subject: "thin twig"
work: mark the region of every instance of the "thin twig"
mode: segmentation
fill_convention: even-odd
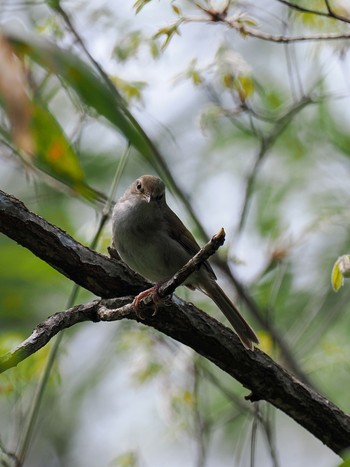
[[[350,37],[350,33],[323,33],[310,35],[304,34],[292,36],[284,35],[275,35],[246,26],[235,20],[228,19],[224,21],[227,25],[243,35],[244,36],[248,36],[270,42],[286,44],[287,43],[318,41],[323,41],[349,39]]]
[[[266,438],[266,440],[269,450],[273,467],[279,467],[279,461],[277,453],[276,445],[276,441],[275,430],[272,429],[272,425],[271,418],[266,418],[260,413],[259,421]],[[267,410],[272,409],[272,415],[276,414],[275,413],[275,409],[271,406],[266,406]]]
[[[199,402],[199,385],[201,380],[199,372],[200,368],[195,360],[193,363],[193,395],[194,399],[192,407],[193,408],[194,428],[196,438],[197,446],[197,457],[195,463],[196,467],[204,467],[206,463],[208,448],[208,440],[207,425],[205,419],[204,411],[202,411]]]
[[[203,23],[203,22],[215,25],[219,23],[225,24],[230,28],[235,30],[240,33],[244,37],[251,37],[270,42],[283,44],[290,43],[303,42],[343,40],[350,38],[350,32],[343,33],[331,32],[332,33],[308,34],[303,34],[291,36],[287,35],[280,35],[272,34],[250,27],[234,18],[221,18],[215,21],[210,18],[190,16],[184,19],[183,23],[189,23],[194,22]]]
[[[209,257],[213,255],[224,242],[225,240],[225,232],[222,227],[219,232],[212,237],[209,242],[200,249],[198,253],[185,264],[170,280],[160,286],[158,290],[159,297],[164,297],[173,293],[177,287],[184,283],[184,281],[204,263]]]
[[[334,12],[330,6],[329,1],[325,0],[325,3],[328,11],[326,12],[323,11],[306,8],[296,4],[290,2],[286,0],[277,0],[278,2],[283,4],[289,7],[290,8],[303,13],[313,14],[318,16],[322,16],[327,18],[334,19],[348,23],[350,23],[350,18],[347,18]]]

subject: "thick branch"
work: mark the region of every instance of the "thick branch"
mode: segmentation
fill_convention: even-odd
[[[205,314],[174,296],[172,300],[168,300],[159,306],[157,316],[146,316],[144,323],[189,346],[235,378],[252,391],[251,400],[264,399],[283,411],[338,453],[350,445],[350,418],[315,391],[301,383],[260,351],[246,352],[233,332]],[[119,296],[123,294],[133,295],[149,285],[118,262],[98,254],[78,243],[61,230],[32,213],[18,200],[0,191],[0,231],[12,238],[30,250],[59,271],[89,290],[104,297]],[[61,330],[83,321],[115,320],[125,318],[138,320],[130,303],[131,297],[111,300],[97,300],[54,315],[38,326],[29,338],[13,351],[0,358],[0,372],[13,367],[43,346]],[[215,241],[223,242],[223,237],[212,239],[211,251],[201,251],[200,256],[190,262],[190,267],[198,267],[198,261],[202,261],[218,246]],[[165,292],[169,294],[178,283],[164,284]]]
[[[108,298],[136,294],[150,285],[141,278],[133,273],[120,262],[111,259],[99,254],[80,244],[60,229],[28,210],[22,202],[0,190],[0,231],[30,250],[57,270],[83,287],[104,298]],[[285,361],[296,376],[304,382],[309,382],[307,377],[300,368],[288,347],[271,325],[265,322],[251,299],[243,288],[232,275],[226,263],[222,263],[218,257],[214,261],[227,272],[241,296],[247,304],[251,312],[260,323],[269,330],[274,340],[280,346]]]
[[[135,295],[151,285],[127,268],[120,262],[99,254],[80,244],[60,229],[28,210],[22,202],[0,190],[0,231],[34,253],[64,275],[95,294],[104,298],[118,297],[128,295]],[[256,319],[268,330],[281,349],[284,360],[296,376],[304,382],[310,383],[298,364],[288,347],[273,327],[263,319],[252,299],[248,296],[242,285],[233,277],[226,263],[216,257],[215,262],[226,272],[233,282],[239,293]],[[166,292],[171,294],[171,289]]]
[[[32,252],[68,278],[97,295],[106,298],[138,293],[149,285],[146,281],[125,267],[122,263],[95,252],[77,242],[65,232],[28,210],[22,202],[0,190],[0,231],[21,245],[27,248]]]
[[[121,309],[119,302],[117,314],[109,312],[105,313],[100,301],[93,301],[86,305],[81,305],[69,310],[65,312],[57,313],[49,318],[43,323],[39,324],[33,332],[31,336],[23,342],[13,351],[8,353],[0,358],[0,373],[16,365],[31,355],[39,350],[48,343],[50,339],[60,331],[80,322],[88,320],[95,321],[121,319],[134,311],[134,304],[129,299],[128,303]],[[165,298],[169,296],[195,271],[224,243],[225,237],[225,232],[223,227],[213,238],[171,278],[160,286],[158,290],[158,297]],[[142,300],[144,307],[153,300],[147,296]]]
[[[350,444],[350,418],[337,407],[315,391],[300,382],[257,348],[254,352],[246,351],[235,334],[211,317],[199,311],[192,305],[174,296],[172,300],[158,306],[158,313],[155,317],[150,314],[141,322],[152,327],[184,344],[189,346],[240,382],[252,391],[251,400],[265,400],[281,410],[313,434],[336,453],[341,454]],[[43,346],[56,334],[61,330],[83,321],[113,321],[125,318],[138,320],[130,301],[131,296],[119,299],[96,300],[53,315],[35,329],[30,337],[13,351],[0,359],[0,371],[4,371]]]

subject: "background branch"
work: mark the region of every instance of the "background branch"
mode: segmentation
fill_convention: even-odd
[[[341,40],[350,38],[350,33],[346,32],[335,32],[312,34],[285,35],[283,34],[273,34],[248,26],[235,18],[233,18],[222,16],[213,18],[211,13],[208,18],[202,17],[186,17],[183,21],[188,23],[195,22],[209,22],[209,24],[214,24],[221,23],[225,24],[230,28],[235,30],[243,36],[246,37],[253,37],[264,41],[283,44],[300,42],[325,41]]]
[[[336,13],[331,7],[328,0],[324,0],[327,8],[327,12],[323,11],[306,8],[288,1],[286,0],[277,0],[278,2],[283,4],[294,10],[304,13],[312,14],[338,20],[343,22],[350,23],[350,19]]]

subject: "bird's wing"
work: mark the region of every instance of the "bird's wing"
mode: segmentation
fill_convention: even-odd
[[[176,214],[166,205],[165,219],[169,235],[175,240],[193,257],[200,249],[200,247],[191,233],[186,227]],[[212,276],[215,280],[217,278],[209,263],[207,261],[203,263],[204,266]]]

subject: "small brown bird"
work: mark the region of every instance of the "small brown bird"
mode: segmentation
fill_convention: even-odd
[[[132,269],[154,283],[162,282],[169,279],[192,257],[198,252],[200,248],[193,236],[178,217],[166,204],[164,183],[159,178],[148,175],[144,175],[133,182],[120,199],[116,202],[113,212],[113,243],[123,261]],[[216,281],[216,277],[209,263],[205,262],[199,270],[195,272],[185,281],[185,285],[191,289],[199,289],[213,300],[230,322],[246,349],[254,350],[254,345],[259,343],[257,336],[234,305],[219,286]]]

